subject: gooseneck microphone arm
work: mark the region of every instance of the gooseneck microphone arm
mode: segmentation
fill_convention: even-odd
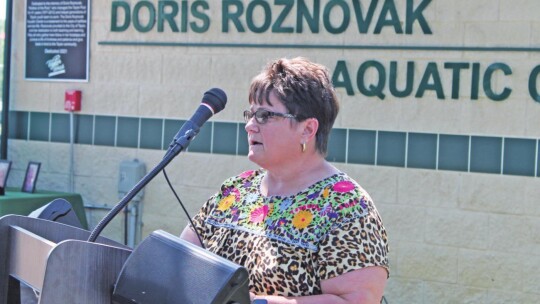
[[[181,151],[185,150],[191,141],[198,133],[200,128],[210,117],[224,108],[227,100],[226,94],[221,89],[213,88],[205,93],[201,104],[191,119],[184,124],[174,138],[162,160],[134,186],[107,214],[97,225],[92,231],[88,239],[89,242],[94,242],[106,226],[147,184],[171,162]]]

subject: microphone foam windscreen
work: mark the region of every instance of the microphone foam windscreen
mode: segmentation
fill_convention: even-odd
[[[206,92],[205,93],[203,98],[203,102],[210,106],[211,106],[214,111],[214,113],[217,113],[224,109],[225,105],[226,105],[227,99],[226,93],[222,90],[218,88],[213,88]]]

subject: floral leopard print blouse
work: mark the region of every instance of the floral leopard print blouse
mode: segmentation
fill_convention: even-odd
[[[388,270],[387,246],[387,235],[378,212],[368,194],[354,181],[344,173],[335,174],[314,184],[298,194],[286,197],[280,196],[262,196],[259,191],[262,178],[267,171],[261,169],[254,171],[248,171],[226,180],[217,194],[210,198],[194,218],[194,224],[207,249],[249,269],[250,291],[256,294],[287,296],[303,296],[321,293],[320,281],[354,270],[370,266],[382,266]]]

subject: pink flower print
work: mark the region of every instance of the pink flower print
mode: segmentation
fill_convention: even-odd
[[[252,170],[248,170],[250,171],[246,171],[240,174],[239,177],[242,178],[246,178],[252,175],[254,171]]]
[[[341,181],[334,184],[334,185],[332,189],[337,192],[342,192],[340,193],[348,192],[354,189],[355,187],[353,183],[349,181]]]
[[[265,218],[269,211],[269,207],[266,205],[265,205],[254,209],[251,213],[250,216],[250,221],[254,223],[259,223],[263,222]]]

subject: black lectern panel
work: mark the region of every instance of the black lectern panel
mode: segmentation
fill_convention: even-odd
[[[81,223],[71,205],[68,201],[62,198],[58,198],[43,206],[35,210],[29,214],[29,217],[44,219],[48,220],[62,223],[73,226],[79,228],[83,228]]]
[[[87,242],[90,232],[68,225],[47,220],[16,215],[8,215],[0,218],[0,304],[9,303],[19,303],[20,299],[19,281],[25,282],[32,286],[40,295],[39,304],[73,303],[84,304],[92,304],[111,303],[111,293],[113,285],[125,261],[131,253],[131,249],[114,241],[101,237],[95,243]]]
[[[228,260],[214,254],[161,230],[157,230],[139,244],[132,253],[125,263],[116,283],[113,293],[113,303],[121,304],[134,303],[199,303],[204,304],[249,303],[248,274],[246,269]]]

